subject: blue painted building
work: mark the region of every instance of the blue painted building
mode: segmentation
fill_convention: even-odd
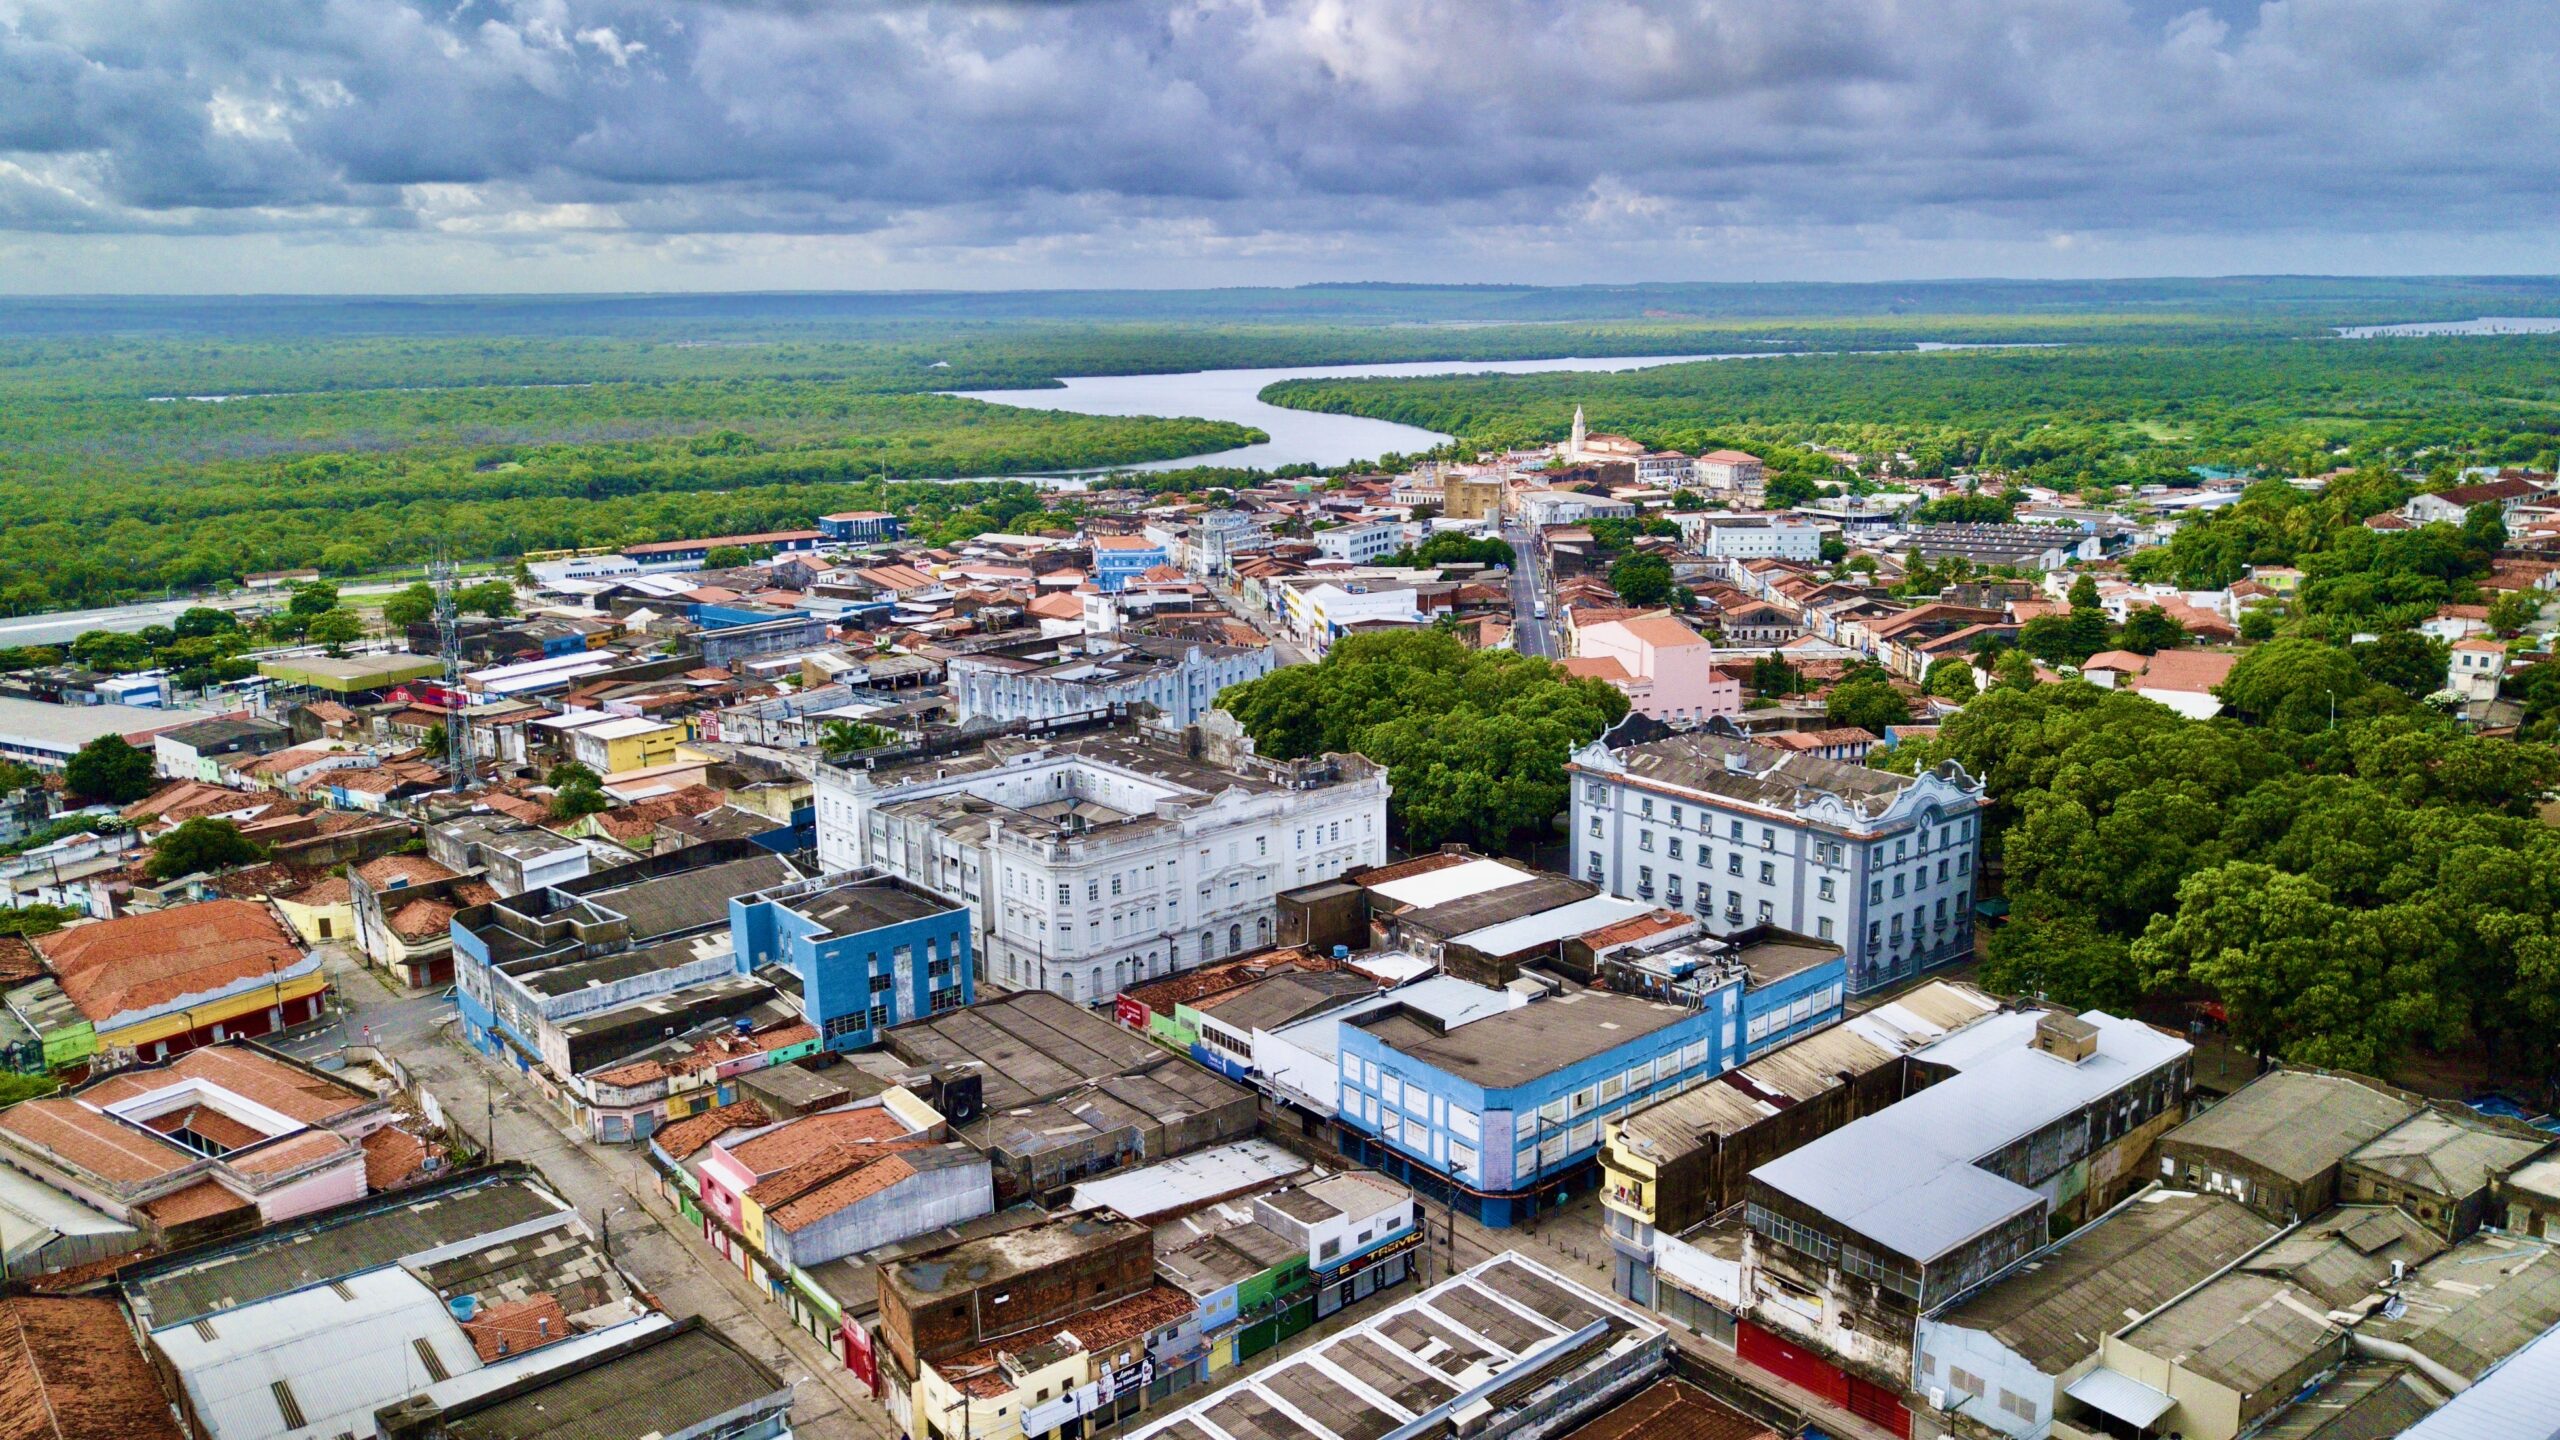
[[[1150,568],[1170,563],[1165,546],[1140,536],[1098,536],[1093,539],[1094,578],[1097,588],[1106,593],[1117,593]]]
[[[1346,1150],[1364,1162],[1467,1210],[1487,1226],[1504,1227],[1595,1183],[1602,1122],[1731,1068],[1741,1045],[1743,983],[1737,977],[1683,1005],[1588,989],[1537,999],[1444,1031],[1411,1007],[1389,1006],[1346,1022],[1341,1034],[1339,1120]]]
[[[1506,1226],[1596,1184],[1604,1124],[1703,1082],[1841,1017],[1848,974],[1839,946],[1771,928],[1639,953],[1629,948],[1596,957],[1605,989],[1578,989],[1551,975],[1530,975],[1556,991],[1531,1000],[1483,989],[1484,1003],[1465,1015],[1445,1004],[1389,1004],[1352,1013],[1340,1024],[1338,1123],[1345,1151],[1496,1226]]]
[[[819,516],[818,528],[827,541],[838,543],[858,543],[901,538],[906,532],[902,517],[885,512],[871,511],[853,511]]]
[[[729,900],[732,943],[742,965],[755,973],[776,967],[797,979],[804,1013],[827,1049],[850,1051],[873,1045],[888,1027],[973,1003],[974,983],[969,910],[897,878],[873,871],[828,876]]]

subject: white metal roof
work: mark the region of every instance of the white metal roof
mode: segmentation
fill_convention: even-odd
[[[1263,1140],[1246,1140],[1197,1152],[1075,1186],[1068,1208],[1079,1211],[1108,1208],[1144,1224],[1171,1212],[1192,1209],[1251,1188],[1277,1184],[1310,1168],[1307,1162]]]
[[[1489,956],[1500,956],[1582,935],[1634,917],[1652,913],[1654,905],[1602,894],[1455,937],[1450,943],[1469,947]]]
[[[1897,1253],[1925,1263],[2041,1202],[2035,1192],[1976,1168],[1979,1159],[2168,1063],[2192,1047],[2151,1027],[2092,1010],[2079,1017],[2099,1028],[2097,1053],[2076,1064],[2030,1047],[2040,1012],[2021,1011],[1990,1017],[1916,1052],[1918,1057],[1956,1068],[1958,1074],[1752,1171],[1754,1177]]]
[[[474,1347],[434,1290],[399,1266],[386,1266],[333,1284],[307,1287],[209,1317],[200,1324],[179,1323],[153,1333],[153,1344],[169,1359],[212,1440],[332,1437],[348,1432],[371,1434],[374,1411],[435,1383],[415,1345],[424,1339],[449,1377],[481,1368]],[[275,1384],[284,1381],[306,1423],[297,1429],[285,1425]]]
[[[1533,874],[1490,859],[1473,859],[1457,865],[1444,867],[1371,887],[1371,893],[1398,904],[1426,909],[1532,880]]]
[[[135,1234],[134,1228],[89,1207],[69,1195],[17,1171],[0,1166],[0,1253],[13,1253],[24,1245],[48,1243],[55,1236]]]
[[[89,742],[111,734],[123,735],[162,730],[212,718],[212,712],[194,709],[125,706],[118,704],[86,705],[57,704],[0,696],[0,739],[20,742],[23,748],[70,754]]]
[[[2077,1379],[2066,1387],[2066,1394],[2138,1428],[2147,1427],[2177,1403],[2171,1396],[2111,1369],[2101,1367]]]
[[[639,717],[622,717],[582,729],[577,734],[609,741],[646,735],[676,728],[668,723]]]

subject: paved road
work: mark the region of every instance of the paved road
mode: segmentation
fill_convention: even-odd
[[[1515,614],[1514,649],[1524,654],[1551,657],[1560,655],[1555,636],[1553,616],[1541,620],[1536,613],[1538,602],[1545,594],[1546,577],[1541,571],[1533,532],[1515,524],[1507,524],[1501,535],[1514,548],[1515,556],[1512,577],[1512,595]]]
[[[704,1244],[697,1229],[657,1201],[641,1152],[584,1144],[520,1078],[473,1056],[455,1035],[453,1003],[439,992],[405,995],[331,946],[329,965],[345,1005],[339,1023],[308,1034],[285,1047],[306,1058],[345,1043],[363,1043],[367,1031],[435,1095],[450,1119],[475,1138],[486,1133],[493,1118],[498,1159],[530,1162],[609,1239],[612,1254],[672,1315],[702,1315],[796,1386],[792,1429],[811,1440],[888,1440],[899,1433],[832,1355]]]
[[[137,602],[120,606],[0,618],[0,647],[64,644],[94,629],[130,634],[152,625],[168,625],[188,609],[201,607],[229,611],[282,604],[286,592],[275,590]],[[348,584],[338,587],[343,596],[391,594],[411,581]]]

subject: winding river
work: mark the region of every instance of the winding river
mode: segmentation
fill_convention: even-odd
[[[1417,454],[1447,442],[1449,436],[1412,426],[1363,417],[1294,410],[1272,405],[1258,398],[1265,387],[1287,380],[1564,372],[1613,372],[1708,360],[1765,358],[1771,351],[1735,354],[1541,359],[1505,361],[1426,361],[1257,369],[1225,369],[1187,373],[1063,378],[1060,388],[953,392],[967,398],[1013,407],[1112,416],[1192,417],[1228,421],[1262,430],[1270,438],[1258,444],[1127,467],[1141,471],[1206,466],[1272,469],[1295,464],[1331,467],[1392,453]]]

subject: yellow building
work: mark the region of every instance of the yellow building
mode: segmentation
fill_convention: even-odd
[[[623,717],[580,728],[569,735],[572,755],[603,778],[673,762],[678,746],[687,737],[682,726],[640,717]]]
[[[99,1052],[128,1051],[145,1062],[231,1039],[263,1035],[319,1020],[328,983],[317,955],[307,950],[274,909],[261,901],[224,899],[158,910],[63,930],[34,940],[62,991],[94,1027]]]

